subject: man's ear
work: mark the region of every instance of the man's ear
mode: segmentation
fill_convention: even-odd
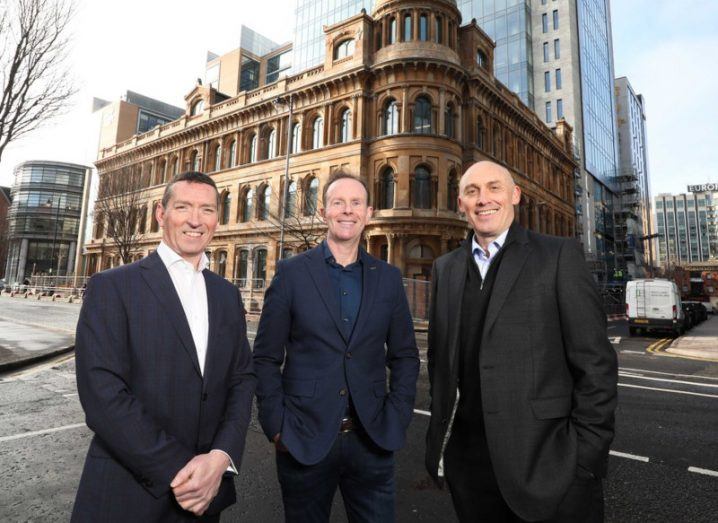
[[[162,228],[163,226],[165,210],[161,202],[156,206],[155,213],[155,217],[158,223]]]

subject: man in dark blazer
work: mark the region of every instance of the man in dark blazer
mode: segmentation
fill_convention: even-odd
[[[220,511],[235,502],[233,478],[240,466],[256,380],[246,335],[244,311],[238,290],[227,281],[206,269],[207,261],[204,251],[217,226],[218,194],[212,178],[200,173],[186,173],[176,177],[167,187],[156,216],[163,229],[163,239],[156,252],[137,262],[94,275],[89,281],[77,327],[76,344],[76,367],[78,391],[89,428],[95,433],[88,452],[73,511],[72,522],[174,521],[218,521]]]
[[[280,262],[266,296],[253,351],[258,380],[257,393],[260,422],[268,438],[275,443],[278,475],[282,490],[286,521],[301,522],[328,521],[334,492],[339,485],[350,521],[394,521],[394,451],[402,447],[413,410],[419,361],[409,309],[399,270],[367,254],[359,245],[364,228],[371,216],[366,185],[361,179],[344,173],[335,174],[324,187],[322,216],[327,225],[327,238],[320,246]],[[387,391],[387,367],[390,371]]]
[[[603,517],[602,478],[606,472],[609,446],[613,438],[617,380],[617,357],[606,336],[606,319],[597,290],[576,241],[529,232],[514,222],[514,206],[520,202],[520,191],[505,168],[491,162],[480,162],[469,168],[460,181],[459,206],[472,229],[465,245],[437,259],[433,268],[428,357],[432,416],[427,436],[426,466],[434,479],[446,478],[460,521],[601,521]]]

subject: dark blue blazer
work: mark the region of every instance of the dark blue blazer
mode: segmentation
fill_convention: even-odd
[[[374,442],[381,448],[392,451],[402,447],[413,411],[419,362],[412,321],[399,270],[360,250],[363,272],[362,302],[351,338],[346,339],[339,316],[339,295],[333,291],[321,246],[279,262],[275,276],[267,291],[253,351],[254,363],[258,378],[257,393],[260,423],[269,439],[281,432],[282,441],[294,458],[305,464],[315,464],[327,455],[337,435],[347,404],[349,391],[361,424]]]
[[[89,448],[73,511],[72,521],[174,521],[193,518],[176,503],[169,485],[176,473],[195,455],[217,449],[227,452],[236,466],[240,466],[256,380],[252,366],[242,303],[237,288],[208,270],[204,271],[208,300],[209,332],[204,379],[201,374],[195,347],[188,322],[170,276],[159,255],[154,253],[140,261],[94,275],[88,284],[76,332],[76,369],[78,390],[88,426],[95,434]],[[207,514],[215,514],[235,501],[234,483],[226,476]]]

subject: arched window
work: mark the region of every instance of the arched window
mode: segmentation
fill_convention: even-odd
[[[244,199],[242,208],[241,222],[247,222],[252,219],[254,199],[254,191],[250,188],[244,193]]]
[[[191,108],[191,116],[195,116],[200,114],[203,112],[204,108],[204,102],[201,98],[193,104]]]
[[[291,145],[291,153],[295,153],[300,151],[301,147],[300,143],[301,133],[301,127],[299,123],[294,123],[292,126],[291,136],[292,134]]]
[[[161,202],[154,202],[152,206],[152,215],[151,219],[150,232],[158,232],[159,228],[159,224],[157,218],[157,209]],[[101,217],[98,223],[102,225],[104,222],[104,217]]]
[[[260,191],[259,195],[258,204],[258,220],[268,220],[270,207],[271,190],[269,185],[265,185]]]
[[[292,181],[288,187],[287,194],[287,198],[285,206],[285,217],[294,216],[296,211],[297,197],[297,189],[296,182]]]
[[[227,256],[227,252],[223,250],[217,252],[216,257],[216,274],[223,278],[225,277],[226,273]]]
[[[322,117],[320,116],[314,120],[312,127],[313,134],[312,135],[312,148],[317,149],[323,147],[324,122]]]
[[[239,280],[237,283],[238,287],[245,287],[248,273],[248,266],[249,252],[246,250],[240,250],[237,255],[237,260],[235,265],[236,269],[236,273],[235,278]]]
[[[443,43],[443,22],[442,18],[437,16],[435,19],[435,29],[434,36],[435,42],[439,43]]]
[[[171,176],[173,177],[178,174],[178,167],[179,161],[177,157],[174,157],[173,162],[172,160]]]
[[[201,167],[200,162],[200,158],[198,153],[199,152],[195,150],[191,153],[190,160],[191,170],[194,171],[200,171]]]
[[[345,143],[351,140],[351,112],[349,109],[345,109],[341,114],[340,122],[339,143]]]
[[[220,225],[225,225],[229,223],[230,212],[231,204],[231,196],[228,190],[223,195],[221,199]]]
[[[477,52],[476,57],[477,65],[482,68],[486,69],[488,66],[488,61],[486,55],[483,51],[479,49]]]
[[[432,205],[431,190],[431,176],[429,171],[425,166],[420,166],[416,168],[413,179],[412,203],[414,208],[421,209],[430,209]]]
[[[159,164],[158,168],[155,173],[155,177],[152,185],[158,185],[166,181],[167,171],[167,163],[165,160],[161,160]]]
[[[426,96],[421,96],[416,99],[414,106],[413,133],[431,134],[432,130],[431,114],[432,108],[430,100]]]
[[[214,163],[214,170],[217,171],[221,170],[221,165],[222,149],[221,145],[219,145],[215,148]]]
[[[266,158],[271,159],[276,157],[276,130],[272,129],[268,135],[267,140],[267,151]]]
[[[459,190],[459,186],[458,177],[455,170],[451,170],[448,176],[447,181],[447,209],[455,212],[457,211]]]
[[[419,20],[419,41],[428,41],[428,16],[425,14],[421,14]]]
[[[403,18],[403,41],[410,41],[413,36],[413,31],[412,16],[409,14],[405,14]]]
[[[476,144],[479,149],[483,149],[485,140],[485,130],[482,119],[481,117],[477,117],[477,125]]]
[[[236,165],[236,140],[232,140],[229,147],[229,167],[235,167]]]
[[[143,234],[145,233],[146,229],[147,212],[147,208],[144,204],[139,210],[138,233]]]
[[[308,184],[305,192],[304,205],[304,214],[307,216],[311,216],[315,214],[317,210],[318,194],[319,182],[317,178],[312,178]]]
[[[336,60],[350,56],[354,54],[355,48],[355,41],[352,39],[348,39],[341,42],[335,46],[334,53],[334,59]]]
[[[392,17],[389,21],[388,27],[387,44],[388,45],[394,44],[396,39],[396,18]]]
[[[391,167],[387,167],[382,173],[380,177],[380,193],[378,199],[379,209],[390,209],[394,207],[394,189],[395,187],[394,172]]]
[[[253,269],[254,287],[257,288],[264,288],[265,284],[266,276],[266,269],[267,249],[257,249],[255,252],[254,265]]]
[[[434,253],[432,249],[428,246],[420,244],[413,247],[410,251],[408,257],[412,259],[434,259]]]
[[[453,104],[447,104],[445,115],[445,135],[450,138],[456,138],[455,126],[456,128],[456,116]]]
[[[252,136],[250,140],[249,151],[249,163],[253,163],[257,161],[257,136],[256,134],[252,135]]]
[[[382,119],[382,131],[384,135],[393,135],[399,133],[399,113],[398,104],[395,99],[391,99],[386,102],[383,112]]]

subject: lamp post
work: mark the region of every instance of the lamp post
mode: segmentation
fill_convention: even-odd
[[[279,260],[283,258],[286,213],[286,207],[288,195],[289,179],[289,164],[292,151],[292,127],[293,105],[293,99],[291,95],[284,97],[279,97],[274,100],[275,105],[280,106],[288,105],[287,138],[287,149],[285,165],[284,180],[284,184],[282,192],[282,197],[280,201],[280,221]]]

